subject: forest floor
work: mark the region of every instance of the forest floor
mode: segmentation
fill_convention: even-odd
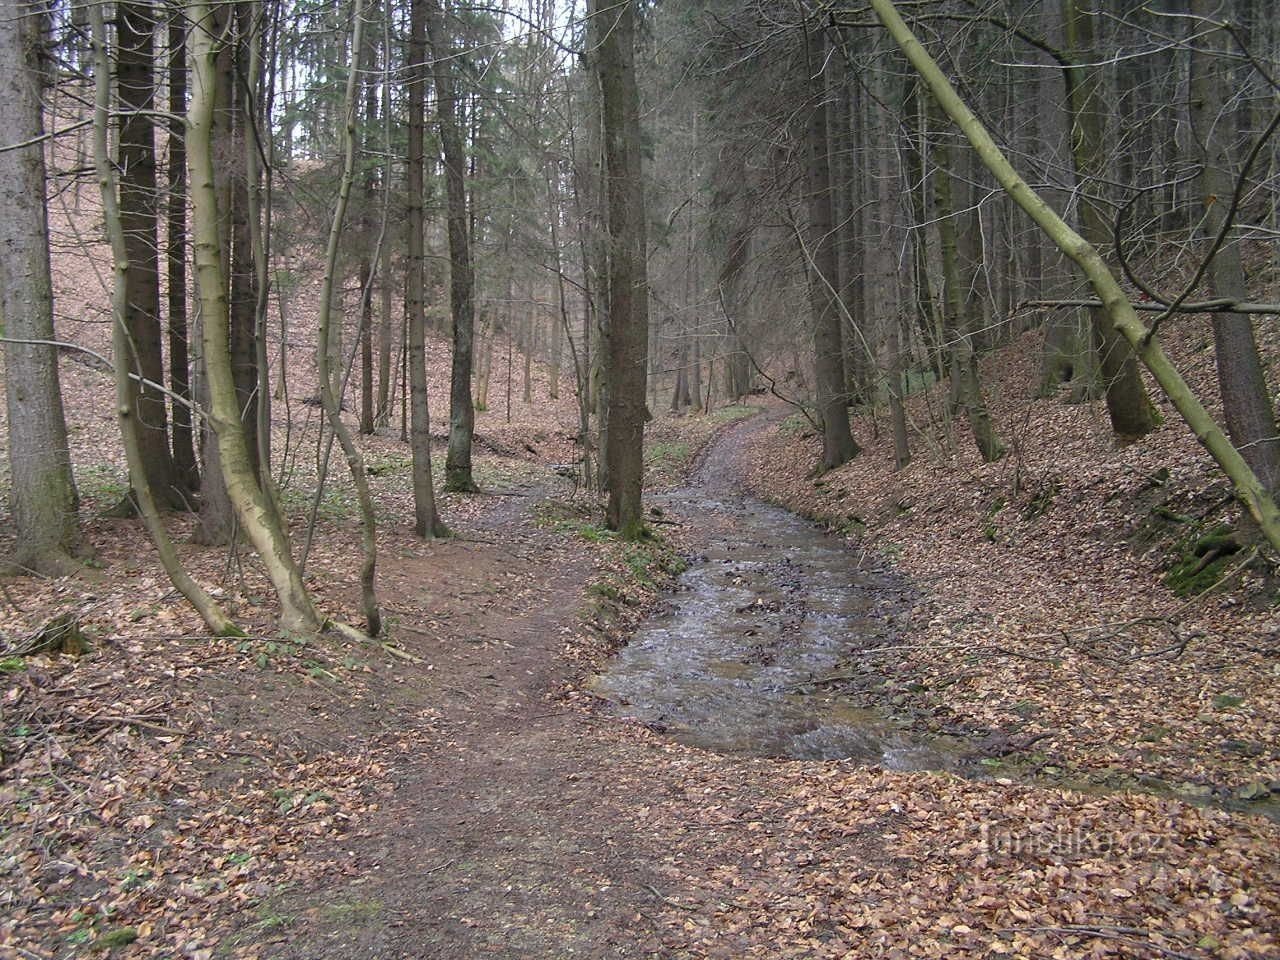
[[[1012,449],[1001,463],[982,465],[958,424],[950,446],[936,395],[911,398],[915,463],[900,472],[867,416],[854,425],[865,454],[832,474],[812,476],[815,440],[786,407],[725,408],[705,417],[658,417],[647,432],[649,485],[677,485],[702,450],[758,494],[800,511],[893,566],[913,587],[910,603],[895,612],[893,648],[850,649],[848,670],[815,679],[925,732],[954,733],[975,746],[984,778],[711,753],[681,744],[600,704],[586,682],[660,598],[683,557],[700,553],[700,517],[666,516],[661,540],[633,548],[600,530],[597,507],[554,470],[577,459],[570,389],[551,402],[546,371],[536,368],[527,404],[517,372],[495,357],[491,406],[478,416],[477,475],[485,495],[440,497],[453,539],[425,543],[413,537],[408,450],[391,429],[362,441],[380,518],[380,586],[389,638],[364,645],[277,636],[270,587],[251,555],[189,544],[191,517],[169,519],[188,569],[216,590],[251,637],[211,640],[165,581],[139,523],[103,515],[125,492],[108,377],[67,354],[63,380],[91,563],[76,578],[0,581],[0,636],[16,642],[63,612],[80,624],[91,646],[83,656],[0,656],[0,957],[342,958],[599,957],[1271,957],[1280,954],[1280,828],[1270,819],[1280,781],[1280,672],[1274,586],[1245,551],[1196,551],[1235,519],[1222,484],[1175,416],[1143,443],[1114,448],[1099,405],[1029,401],[1039,337],[1029,334],[985,360],[994,413]],[[356,620],[358,532],[351,487],[336,468],[310,524],[319,436],[306,374],[308,310],[299,308],[290,333],[293,426],[276,430],[295,547],[311,540],[306,577],[323,610]],[[105,333],[90,262],[60,259],[60,332],[92,347]],[[1170,350],[1202,387],[1213,380],[1205,334],[1189,325],[1169,329]],[[431,382],[447,386],[448,348],[431,346]],[[1162,581],[1182,562],[1181,597]]]
[[[457,538],[423,545],[393,522],[385,533],[381,584],[393,642],[354,648],[325,640],[298,644],[271,639],[264,602],[260,636],[247,641],[209,641],[149,578],[141,536],[128,521],[105,521],[101,579],[47,584],[9,582],[9,602],[30,615],[59,604],[97,611],[94,651],[79,658],[32,657],[11,666],[4,685],[4,829],[0,860],[7,890],[0,949],[21,957],[115,956],[285,958],[1030,956],[1266,957],[1280,949],[1280,829],[1267,820],[1143,792],[1089,793],[1020,781],[1020,772],[983,781],[824,762],[722,756],[684,746],[606,711],[581,686],[655,599],[675,556],[669,544],[629,550],[595,527],[593,512],[544,466],[483,454],[491,495],[469,498],[470,511],[445,501]],[[777,454],[774,445],[809,443],[775,414],[733,425],[734,408],[716,418],[660,421],[649,450],[656,481],[672,480],[714,430],[711,455],[744,472]],[[325,533],[315,585],[329,607],[353,606],[349,518]],[[682,517],[677,546],[696,553],[698,524]],[[240,613],[255,610],[253,590],[242,589]],[[126,589],[134,605],[107,610]],[[995,667],[984,655],[973,674]]]

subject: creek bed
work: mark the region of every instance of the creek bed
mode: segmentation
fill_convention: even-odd
[[[836,540],[788,511],[749,498],[704,488],[679,491],[661,498],[666,509],[697,523],[704,550],[679,578],[676,591],[662,610],[647,619],[592,684],[593,692],[614,704],[616,711],[666,731],[678,740],[716,751],[804,759],[854,759],[898,770],[959,769],[961,750],[947,738],[922,739],[891,718],[812,684],[839,670],[858,649],[892,644],[894,613],[902,609],[911,589],[900,576],[868,564]]]

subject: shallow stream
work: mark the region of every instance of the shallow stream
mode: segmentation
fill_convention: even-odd
[[[903,608],[910,588],[901,578],[874,565],[792,513],[743,495],[735,489],[731,442],[716,445],[689,487],[652,500],[696,529],[704,550],[679,578],[676,592],[659,612],[647,619],[591,686],[596,694],[612,702],[619,713],[646,722],[682,741],[718,751],[807,759],[853,758],[899,770],[956,769],[959,763],[957,746],[944,740],[923,740],[906,732],[904,724],[827,691],[824,683],[856,649],[894,643],[893,618]]]

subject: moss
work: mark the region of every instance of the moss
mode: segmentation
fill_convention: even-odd
[[[1177,595],[1184,598],[1197,595],[1217,583],[1241,548],[1232,528],[1225,524],[1220,524],[1198,536],[1189,535],[1181,540],[1179,557],[1162,578],[1166,586]]]
[[[135,927],[122,927],[102,933],[92,944],[92,949],[98,951],[110,951],[130,945],[138,939],[139,934]]]

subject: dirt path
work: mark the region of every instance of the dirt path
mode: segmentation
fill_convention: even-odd
[[[652,957],[661,951],[652,914],[676,902],[659,890],[664,880],[654,866],[672,858],[673,846],[696,860],[685,825],[679,781],[663,782],[664,745],[609,718],[597,717],[557,700],[576,669],[564,655],[566,640],[579,630],[593,564],[587,549],[564,546],[564,536],[535,526],[530,513],[537,496],[512,497],[463,541],[443,546],[433,557],[402,559],[386,566],[386,606],[445,625],[441,633],[409,648],[434,668],[411,679],[424,687],[414,699],[438,704],[444,733],[395,777],[395,791],[377,814],[328,855],[346,861],[346,883],[291,893],[272,905],[270,913],[293,920],[257,940],[268,957]],[[750,425],[739,425],[717,446],[727,452]],[[725,469],[726,455],[716,451],[708,460]],[[441,585],[441,563],[452,572]]]

